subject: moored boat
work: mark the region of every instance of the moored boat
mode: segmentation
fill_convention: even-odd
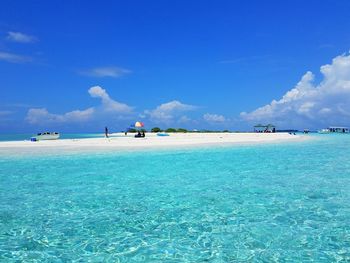
[[[343,127],[335,126],[331,126],[333,127],[329,127],[326,129],[322,129],[317,132],[323,134],[328,133],[349,133],[350,131],[348,127]]]
[[[42,132],[44,133],[39,133],[35,136],[31,137],[31,141],[48,140],[55,140],[59,138],[60,136],[61,135],[57,132]]]
[[[159,132],[158,131],[157,136],[169,136],[169,134],[164,132]]]
[[[350,128],[346,127],[333,126],[328,128],[329,129],[331,133],[349,133],[349,129]]]
[[[322,130],[318,130],[318,133],[322,134],[326,134],[330,133],[330,130],[328,129],[320,129]]]

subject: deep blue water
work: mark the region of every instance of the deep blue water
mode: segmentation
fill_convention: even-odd
[[[302,142],[203,149],[114,153],[95,153],[43,155],[26,156],[0,153],[0,262],[89,262],[319,262],[350,262],[350,135],[314,136],[316,140]]]

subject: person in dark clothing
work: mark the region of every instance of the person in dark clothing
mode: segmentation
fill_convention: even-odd
[[[143,131],[137,131],[137,134],[133,137],[138,138],[144,138],[145,136],[145,132]]]
[[[105,127],[105,137],[108,138],[109,138],[108,133],[108,129],[109,128]]]

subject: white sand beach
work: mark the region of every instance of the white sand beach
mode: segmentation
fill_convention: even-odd
[[[165,148],[201,146],[205,146],[218,145],[218,146],[231,145],[263,143],[268,143],[288,141],[299,141],[305,139],[307,136],[299,135],[293,135],[286,133],[170,133],[170,136],[158,136],[154,133],[147,133],[145,138],[134,138],[134,134],[129,133],[126,137],[123,133],[115,133],[117,134],[112,134],[110,138],[94,138],[72,139],[45,140],[36,142],[26,141],[14,141],[0,142],[0,150],[23,150],[48,149],[57,150],[92,150],[115,149],[124,150],[158,148]]]

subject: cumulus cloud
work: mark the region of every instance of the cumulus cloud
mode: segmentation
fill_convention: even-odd
[[[253,122],[273,122],[281,126],[288,127],[317,127],[326,125],[348,125],[350,114],[350,54],[344,54],[334,58],[331,64],[321,66],[320,71],[323,78],[318,84],[314,84],[314,74],[310,72],[306,72],[297,85],[278,100],[272,100],[272,102],[253,111],[248,113],[243,111],[240,115],[243,120]]]
[[[102,106],[103,110],[108,112],[123,113],[131,113],[134,109],[126,104],[111,99],[106,90],[102,88],[99,86],[92,86],[88,91],[91,97],[100,98],[101,98],[102,102]]]
[[[95,111],[95,109],[93,108],[89,108],[85,110],[76,110],[62,114],[55,114],[51,113],[45,108],[32,108],[34,109],[29,109],[27,114],[26,121],[27,121],[31,124],[52,123],[78,122],[83,122],[90,119],[93,115]]]
[[[132,72],[130,70],[118,67],[112,67],[114,66],[110,67],[99,67],[86,70],[82,71],[80,71],[81,74],[94,77],[107,77],[118,78],[130,73]]]
[[[211,123],[222,123],[226,121],[226,118],[222,115],[206,113],[206,114],[203,115],[203,119],[208,122]]]
[[[74,110],[66,113],[60,114],[51,113],[45,108],[32,108],[27,111],[26,121],[32,124],[60,123],[84,122],[105,114],[113,114],[113,117],[120,117],[123,115],[132,113],[133,108],[123,103],[118,102],[112,99],[106,91],[106,90],[98,86],[94,86],[89,89],[88,92],[90,95],[92,97],[101,99],[101,105],[93,107],[83,110]]]
[[[24,63],[32,61],[32,58],[27,56],[24,56],[12,53],[4,52],[0,52],[0,60],[12,63]]]
[[[15,32],[9,31],[11,32],[8,32],[6,39],[13,42],[24,43],[32,43],[37,41],[38,39],[36,37],[19,32]]]
[[[195,110],[197,107],[195,106],[182,103],[180,101],[174,100],[160,105],[154,109],[152,110],[145,110],[145,114],[149,116],[152,122],[153,121],[159,123],[169,123],[173,121],[175,117],[184,112],[189,111]]]

